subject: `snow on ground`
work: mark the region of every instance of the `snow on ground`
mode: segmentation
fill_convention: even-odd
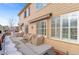
[[[5,39],[4,43],[2,45],[2,51],[0,51],[0,54],[9,55],[21,55],[23,54],[19,52],[15,46],[15,45],[9,37],[10,36],[6,36]]]

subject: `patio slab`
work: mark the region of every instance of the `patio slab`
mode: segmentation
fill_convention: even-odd
[[[15,43],[17,48],[22,54],[27,55],[41,55],[45,54],[48,50],[52,48],[52,46],[45,44],[44,44],[37,46],[30,43],[26,43],[22,42],[22,38],[20,37],[14,37],[16,38],[12,38],[13,42]]]
[[[36,54],[41,55],[45,54],[48,50],[52,48],[52,46],[45,44],[44,44],[37,46],[34,45],[29,43],[26,43],[26,46],[36,53]]]

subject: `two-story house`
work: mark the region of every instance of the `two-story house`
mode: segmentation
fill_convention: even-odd
[[[45,4],[46,3],[28,3],[21,11],[18,15],[19,15],[20,23],[19,21],[20,30],[24,32],[35,34],[40,35],[44,35],[45,37],[45,43],[51,45],[57,49],[61,51],[66,52],[70,54],[79,54],[79,4],[75,3],[77,4],[66,3],[68,4],[60,3],[62,4],[58,4],[52,3],[54,4],[49,3]]]

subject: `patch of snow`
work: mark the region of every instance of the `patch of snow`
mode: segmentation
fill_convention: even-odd
[[[5,39],[5,55],[21,55],[23,54],[16,50],[18,49],[16,48],[15,45],[9,37],[10,36],[6,36]]]

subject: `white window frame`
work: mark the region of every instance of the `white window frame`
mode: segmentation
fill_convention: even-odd
[[[67,16],[66,17],[68,16],[66,14],[65,16],[64,15],[60,16],[61,18],[60,17],[61,23],[60,21],[61,25],[61,29],[60,29],[62,34],[61,36],[60,34],[61,38],[60,40],[69,40],[69,36],[70,34],[69,31],[70,33],[69,28],[71,26],[68,25],[68,38],[62,38],[63,34],[63,30],[62,29],[64,29],[66,27],[63,28],[63,17]],[[69,25],[69,17],[68,19],[68,23]]]
[[[45,28],[39,27],[39,29],[45,29],[46,32],[43,33],[46,35],[43,36],[47,36],[47,31],[46,30],[48,29],[44,27]],[[41,20],[43,21],[38,21],[37,24],[40,22],[41,25],[41,22],[45,22],[44,25],[46,26],[46,20]],[[42,35],[43,34],[39,34],[38,31],[38,27],[37,29],[37,33],[38,35]]]
[[[78,35],[77,39],[79,43],[79,20],[77,20],[77,37]],[[77,18],[79,19],[78,15]]]
[[[79,20],[78,19],[79,19],[79,11],[75,11],[75,12],[67,13],[68,14],[60,15],[60,38],[57,38],[57,37],[51,37],[51,39],[54,39],[54,40],[60,40],[60,41],[68,42],[68,43],[75,43],[75,44],[79,44]],[[76,14],[77,15],[76,17],[77,17],[77,40],[72,40],[72,39],[70,39],[70,29],[71,27],[70,27],[70,17],[68,17],[69,28],[68,28],[68,36],[69,38],[65,39],[62,40],[62,18],[63,16],[71,16],[72,14]],[[51,30],[52,31],[52,30]],[[51,33],[52,33],[52,32]]]
[[[52,28],[54,28],[55,34],[55,36],[52,37],[52,32],[51,34],[51,38],[53,39],[57,39],[57,40],[61,38],[56,37],[56,33],[58,32],[56,32],[57,28],[57,24],[56,23],[57,23],[55,19],[54,21],[55,21],[55,25],[54,23],[55,27],[56,28],[52,27],[52,24],[51,27],[51,32],[52,30]],[[58,15],[58,17],[59,17],[59,16]],[[61,25],[60,24],[60,26],[61,26]]]

